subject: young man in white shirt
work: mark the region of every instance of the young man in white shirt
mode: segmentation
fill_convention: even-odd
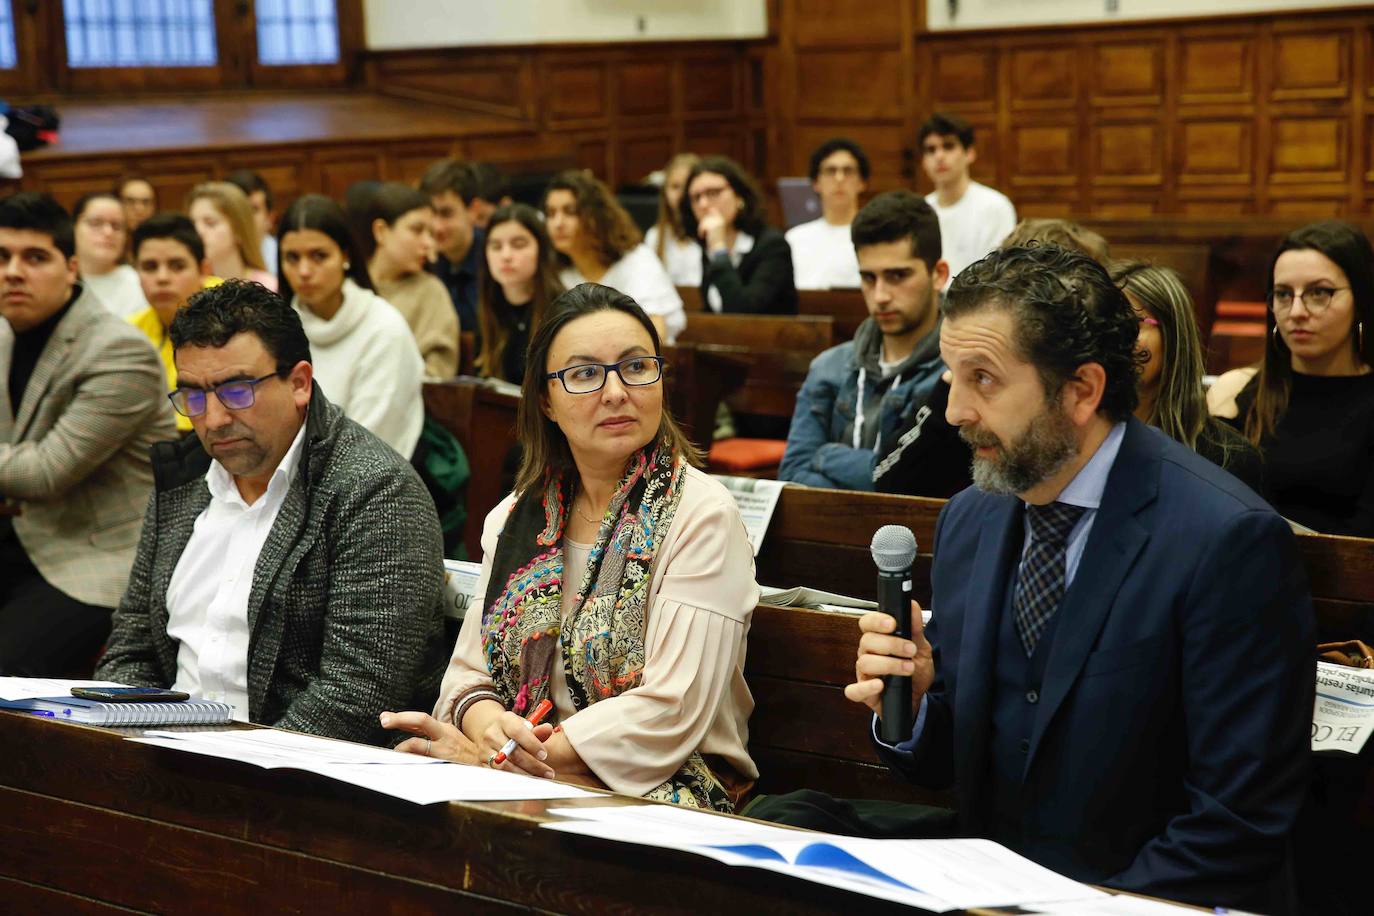
[[[859,266],[850,237],[850,227],[859,209],[859,200],[866,188],[870,173],[870,163],[864,151],[857,143],[845,138],[831,138],[813,151],[810,161],[810,176],[822,207],[822,217],[793,227],[784,236],[791,247],[796,289],[854,288],[859,286]]]
[[[970,168],[976,160],[973,127],[958,117],[937,113],[922,125],[919,135],[923,167],[936,189],[925,198],[939,216],[944,256],[949,265],[950,281],[968,265],[980,259],[998,247],[1017,223],[1015,208],[1004,194],[970,179]]]
[[[404,458],[329,402],[315,383],[310,347],[295,309],[260,285],[232,280],[193,297],[170,324],[179,382],[171,401],[191,422],[197,435],[153,448],[154,489],[129,580],[98,672],[101,678],[143,686],[171,687],[233,705],[236,719],[354,741],[381,744],[388,739],[378,720],[383,711],[432,706],[444,662],[442,541],[434,504],[419,477]]]

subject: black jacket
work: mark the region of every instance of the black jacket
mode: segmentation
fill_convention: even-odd
[[[723,313],[795,314],[798,308],[790,246],[780,231],[766,226],[756,237],[753,248],[744,254],[737,268],[726,253],[713,257],[703,254],[703,276],[701,290],[703,301],[707,301],[707,290],[714,285],[721,295]]]

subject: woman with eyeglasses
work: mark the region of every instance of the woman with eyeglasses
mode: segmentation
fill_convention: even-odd
[[[1139,318],[1138,345],[1146,359],[1140,370],[1136,418],[1182,443],[1250,486],[1257,493],[1264,494],[1263,462],[1258,449],[1233,428],[1209,414],[1202,381],[1204,362],[1193,302],[1180,277],[1170,269],[1137,262],[1122,262],[1112,265],[1111,277],[1123,290]]]
[[[568,289],[589,281],[613,288],[632,299],[650,316],[661,336],[671,344],[687,323],[682,301],[662,263],[644,243],[638,227],[605,184],[585,172],[568,170],[556,176],[545,191],[544,210],[548,234],[561,262],[560,281]]]
[[[398,748],[698,807],[730,812],[758,774],[744,743],[753,702],[742,674],[750,616],[757,599],[752,552],[731,494],[695,466],[701,458],[665,408],[658,332],[632,299],[600,285],[583,284],[561,296],[531,341],[518,426],[526,449],[514,492],[487,516],[482,540],[481,609],[466,616],[432,717],[417,713],[383,714],[382,725],[416,734]],[[531,730],[525,720],[546,699],[553,703],[551,715]],[[503,758],[508,740],[517,747]]]
[[[762,195],[752,178],[735,161],[723,156],[707,156],[692,167],[680,205],[681,218],[687,233],[699,239],[703,250],[702,297],[709,309],[719,313],[757,313],[794,314],[798,310],[791,250],[781,231],[766,225]]]
[[[1221,376],[1208,394],[1211,412],[1233,423],[1263,452],[1269,500],[1284,516],[1320,532],[1374,538],[1374,303],[1374,251],[1362,230],[1338,221],[1322,221],[1298,229],[1285,237],[1272,261],[1268,279],[1267,339],[1263,361],[1256,367],[1234,370]]]
[[[278,227],[279,255],[282,269],[280,294],[297,309],[311,347],[314,377],[330,401],[342,408],[347,416],[377,435],[408,460],[412,456],[424,422],[422,395],[424,364],[414,336],[402,314],[373,291],[366,263],[341,206],[323,195],[304,195],[289,206]]]
[[[129,236],[124,208],[113,192],[97,192],[84,195],[78,200],[73,213],[75,224],[75,248],[80,279],[109,311],[126,319],[148,307],[137,272],[125,259]]]

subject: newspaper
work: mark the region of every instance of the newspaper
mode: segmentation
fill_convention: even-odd
[[[754,556],[757,557],[782,490],[788,484],[783,481],[721,475],[711,475],[731,492],[743,519]]]
[[[1341,751],[1358,755],[1374,729],[1374,670],[1354,668],[1318,661],[1311,745],[1313,751]]]

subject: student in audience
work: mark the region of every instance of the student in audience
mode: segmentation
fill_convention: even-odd
[[[691,169],[680,208],[684,229],[702,242],[703,251],[702,301],[714,312],[794,314],[798,308],[790,248],[782,233],[766,224],[762,195],[753,181],[736,162],[724,156],[707,156]]]
[[[407,462],[343,414],[313,382],[311,348],[296,312],[274,293],[252,283],[230,281],[198,294],[175,318],[170,329],[180,379],[171,401],[192,420],[197,434],[156,452],[157,483],[130,578],[97,676],[131,684],[174,688],[233,705],[235,719],[378,745],[388,737],[376,721],[380,711],[432,702],[443,662],[441,537],[435,511],[423,484]]]
[[[0,675],[62,677],[88,669],[110,630],[110,616],[128,580],[143,513],[154,480],[148,452],[154,442],[177,435],[157,357],[138,330],[108,312],[78,280],[73,221],[49,196],[25,192],[0,200],[0,264],[3,268],[4,295],[0,297],[0,444]]]
[[[112,191],[124,209],[127,232],[131,233],[144,220],[152,216],[157,210],[157,197],[154,187],[147,179],[139,175],[126,175],[117,182]]]
[[[142,223],[135,232],[132,247],[135,264],[148,307],[130,317],[129,321],[146,335],[158,351],[162,361],[168,391],[177,389],[177,378],[172,345],[168,329],[178,311],[186,305],[191,296],[205,288],[209,269],[202,241],[190,219],[180,214],[164,213],[155,215]],[[177,413],[177,428],[184,433],[193,429],[189,417]]]
[[[378,293],[402,314],[413,333],[425,364],[426,376],[436,379],[450,379],[458,373],[459,321],[443,284],[425,269],[434,248],[433,224],[434,212],[429,197],[405,184],[389,182],[380,186],[370,197],[365,213],[367,234],[360,238],[370,247],[369,272]]]
[[[746,749],[746,724],[754,703],[743,678],[746,633],[757,597],[751,549],[736,505],[725,489],[694,466],[701,458],[665,409],[657,330],[633,300],[605,287],[586,283],[561,296],[533,338],[519,421],[525,452],[515,491],[486,517],[479,612],[467,614],[432,717],[408,713],[383,717],[383,724],[417,734],[398,749],[490,764],[510,737],[519,745],[500,768],[728,812],[758,773]],[[532,730],[523,719],[545,697],[554,703],[554,714]]]
[[[480,178],[472,164],[453,159],[442,159],[430,165],[419,182],[419,190],[430,198],[435,215],[434,230],[437,253],[429,268],[444,284],[459,318],[460,327],[480,334],[478,311],[480,265],[484,248],[484,234],[477,222],[484,208],[480,199]]]
[[[496,209],[512,202],[509,192],[509,184],[502,170],[491,162],[475,161],[470,164],[477,176],[477,193],[475,199],[471,202],[474,225],[484,231],[489,227],[490,221]]]
[[[281,294],[296,308],[312,349],[314,382],[352,419],[382,439],[404,457],[411,458],[423,427],[422,385],[425,365],[414,337],[402,314],[373,291],[366,264],[344,213],[337,203],[321,195],[305,195],[293,202],[283,216],[278,230],[282,270]]]
[[[81,281],[100,303],[118,317],[127,318],[147,307],[136,272],[126,261],[129,238],[124,210],[117,197],[110,193],[97,192],[81,196],[74,209],[76,254]]]
[[[657,222],[645,234],[644,242],[655,254],[663,264],[675,286],[696,288],[701,285],[702,267],[702,251],[695,238],[686,233],[682,224],[680,205],[688,174],[700,159],[693,153],[679,153],[672,158],[663,170],[664,180],[660,192]]]
[[[912,418],[913,412],[925,403],[944,370],[939,351],[939,298],[948,268],[942,259],[939,221],[929,204],[906,190],[880,194],[853,219],[851,246],[857,253],[862,289],[870,315],[859,327],[853,339],[823,352],[812,362],[797,400],[778,477],[792,482],[843,489],[873,490],[874,453]]]
[[[275,235],[276,212],[271,188],[259,173],[249,169],[241,169],[226,175],[224,180],[240,188],[246,196],[252,209],[255,227],[259,234],[262,259],[266,271],[276,276],[278,265],[277,243]]]
[[[859,211],[859,203],[870,175],[870,162],[861,146],[846,138],[831,138],[813,151],[810,161],[810,177],[822,208],[822,217],[793,227],[785,237],[791,249],[796,289],[852,288],[859,286],[859,268],[849,236],[851,225]]]
[[[278,279],[266,270],[252,209],[245,194],[237,186],[226,181],[204,182],[194,187],[187,198],[186,211],[202,237],[213,274],[223,279],[243,279],[260,283],[275,292],[278,287]]]
[[[1103,236],[1072,221],[1064,219],[1027,218],[1020,221],[1002,243],[1000,247],[1026,247],[1032,244],[1054,244],[1066,249],[1083,253],[1110,270],[1111,259],[1108,241]]]
[[[878,751],[895,771],[929,789],[956,785],[962,833],[989,838],[1075,880],[1200,904],[1270,911],[1284,899],[1286,844],[1306,792],[1313,679],[1311,599],[1291,529],[1261,498],[1206,459],[1136,420],[1138,323],[1134,309],[1098,263],[1056,246],[1000,249],[953,280],[944,304],[940,347],[953,379],[948,416],[974,448],[974,488],[957,495],[942,513],[933,549],[933,619],[925,629],[913,602],[911,639],[894,637],[892,617],[874,612],[861,618],[857,678],[845,695],[880,715],[883,674],[911,676],[915,720],[910,739]]]
[[[1139,420],[1158,429],[1237,477],[1262,496],[1265,492],[1263,462],[1258,449],[1233,428],[1209,415],[1202,383],[1204,359],[1193,303],[1179,276],[1170,269],[1133,262],[1115,264],[1111,272],[1113,281],[1123,289],[1139,321],[1138,345],[1148,359],[1141,365],[1138,386],[1139,401],[1133,415]]]
[[[559,278],[568,290],[586,281],[608,286],[634,299],[653,320],[665,341],[671,344],[687,323],[682,301],[662,263],[642,241],[638,227],[605,184],[585,172],[567,170],[555,177],[545,192],[544,209],[550,238],[563,266]]]
[[[1374,255],[1367,237],[1359,228],[1332,220],[1304,226],[1285,237],[1272,261],[1268,277],[1267,341],[1261,366],[1224,373],[1209,392],[1211,412],[1234,423],[1264,454],[1267,490],[1272,503],[1284,516],[1320,532],[1374,538],[1374,325]]]
[[[922,150],[923,167],[936,189],[925,197],[939,215],[946,259],[949,263],[952,277],[1000,245],[1017,224],[1015,208],[1006,196],[971,179],[970,168],[976,159],[973,127],[956,116],[935,114],[921,126],[918,141]]]
[[[554,257],[554,250],[538,211],[525,204],[509,204],[497,209],[489,221],[486,242],[486,263],[481,282],[481,302],[482,344],[475,361],[478,373],[483,377],[496,377],[513,384],[523,384],[527,349],[531,335],[543,320],[552,302],[564,292]]]

